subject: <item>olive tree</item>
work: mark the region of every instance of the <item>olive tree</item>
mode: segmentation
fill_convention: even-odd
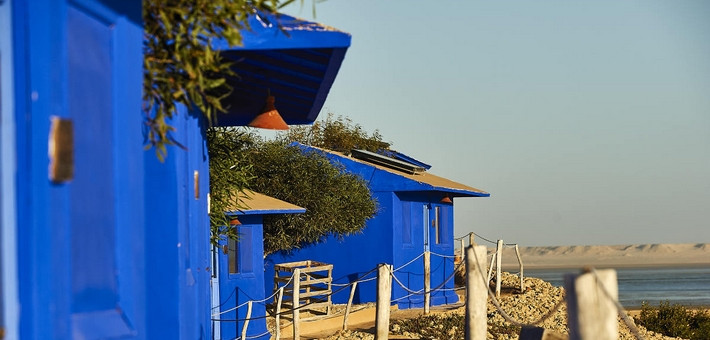
[[[259,143],[245,155],[253,173],[257,174],[250,182],[250,187],[254,190],[305,208],[305,214],[273,215],[264,218],[264,248],[266,254],[278,251],[287,251],[309,244],[316,243],[331,235],[341,238],[360,231],[365,227],[366,221],[376,213],[376,204],[365,181],[357,175],[346,172],[342,165],[333,163],[320,152],[305,150],[301,147],[287,144],[277,141]]]

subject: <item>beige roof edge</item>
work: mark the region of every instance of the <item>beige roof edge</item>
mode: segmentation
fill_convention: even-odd
[[[339,152],[306,145],[304,146],[339,156],[358,163],[365,164],[390,173],[421,183],[428,184],[437,188],[448,189],[459,191],[468,191],[485,196],[489,196],[490,194],[483,190],[479,189],[442,177],[426,172],[415,174],[410,174],[400,171],[357,159]]]
[[[240,205],[234,204],[229,207],[229,211],[233,212],[252,213],[258,212],[273,213],[300,213],[305,212],[305,208],[296,205],[270,196],[250,190],[246,190],[238,196],[238,198]],[[238,206],[243,206],[243,209],[238,209]]]

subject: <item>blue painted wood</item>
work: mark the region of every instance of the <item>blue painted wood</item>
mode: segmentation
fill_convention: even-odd
[[[168,158],[161,163],[152,151],[144,153],[145,183],[146,239],[149,245],[146,249],[147,292],[146,296],[147,338],[207,338],[210,334],[210,289],[209,226],[206,197],[209,186],[209,171],[204,132],[204,121],[202,115],[188,112],[183,107],[172,123],[176,128],[175,138],[183,143],[188,151],[173,147],[168,148]],[[198,191],[196,196],[194,181],[196,170],[198,174]]]
[[[240,76],[228,81],[234,89],[232,95],[226,100],[228,104],[228,114],[218,116],[217,126],[237,126],[246,125],[261,112],[269,93],[276,98],[276,106],[280,114],[288,124],[308,124],[313,122],[318,116],[336,76],[351,41],[349,34],[315,23],[305,21],[281,14],[279,15],[260,13],[249,18],[250,30],[242,30],[243,46],[231,47],[223,40],[215,42],[214,48],[221,51],[224,57],[233,61],[233,69]]]
[[[219,311],[224,312],[250,300],[255,301],[262,301],[265,297],[264,287],[265,281],[263,269],[264,265],[263,254],[263,214],[257,215],[243,215],[238,218],[242,224],[238,226],[239,237],[237,258],[239,262],[238,273],[229,273],[228,256],[219,250],[217,255],[219,259],[219,294],[221,298]],[[219,315],[221,329],[220,334],[222,339],[233,339],[241,335],[247,311],[246,305],[236,310]],[[251,339],[269,339],[270,335],[267,331],[265,317],[266,313],[264,303],[253,303],[252,312],[252,318],[247,329],[247,337]]]
[[[146,305],[146,265],[147,249],[144,201],[144,173],[141,124],[142,30],[140,23],[140,1],[76,0],[72,1],[29,0],[13,2],[13,35],[15,108],[17,169],[17,241],[19,273],[16,279],[19,284],[18,299],[21,305],[19,336],[28,339],[103,338],[109,337],[147,338]],[[49,117],[53,115],[73,120],[75,124],[75,179],[64,183],[52,183],[48,177],[47,154]]]
[[[4,193],[0,197],[0,328],[4,328],[6,339],[15,339],[19,337],[17,330],[19,309],[17,277],[18,273],[17,268],[16,216],[15,175],[16,163],[14,105],[13,35],[11,2],[2,2],[0,6],[0,192]]]
[[[346,48],[350,46],[351,40],[350,34],[338,30],[318,23],[307,21],[283,14],[274,14],[261,12],[248,18],[248,22],[250,29],[242,31],[242,46],[230,47],[225,40],[216,40],[213,47],[220,50],[236,49],[251,50],[296,49],[327,48]]]
[[[454,251],[453,236],[453,204],[441,203],[440,199],[446,195],[475,197],[489,195],[469,190],[445,188],[419,182],[386,170],[379,169],[372,165],[330,153],[323,153],[333,162],[340,163],[348,172],[356,174],[366,180],[379,207],[376,216],[368,221],[362,233],[349,236],[342,240],[329,236],[321,243],[296,250],[291,253],[270,254],[266,259],[266,278],[273,277],[273,266],[277,263],[310,260],[333,264],[333,278],[336,283],[352,282],[381,263],[390,263],[397,269],[422,254],[425,249],[425,237],[427,237],[430,251],[447,257],[431,255],[431,288],[443,284],[454,271],[453,260]],[[411,291],[423,289],[423,259],[419,258],[395,274]],[[353,300],[358,303],[376,301],[376,287],[374,281],[359,285]],[[458,298],[453,291],[433,292],[431,299],[432,305],[457,302]],[[400,308],[423,307],[423,296],[415,295],[398,302]],[[410,294],[394,283],[392,299],[403,297]],[[432,225],[437,207],[439,211],[439,243]],[[346,303],[349,291],[344,291],[333,296],[333,302]],[[267,294],[272,291],[272,282],[267,282],[264,287]],[[452,279],[444,284],[443,288],[453,288],[454,283]],[[311,148],[301,145],[305,151]]]

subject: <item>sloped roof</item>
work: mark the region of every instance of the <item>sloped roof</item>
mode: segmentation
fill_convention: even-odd
[[[327,26],[285,15],[259,12],[248,18],[250,29],[242,31],[242,46],[230,47],[224,40],[216,42],[213,47],[221,52],[222,56],[233,62],[232,68],[238,76],[227,81],[234,91],[225,101],[228,112],[217,117],[217,126],[245,126],[262,111],[269,93],[275,97],[275,107],[287,124],[310,124],[317,118],[338,72],[346,52],[351,42],[351,35]]]
[[[342,153],[299,144],[300,147],[316,150],[338,158],[342,160],[345,160],[386,172],[386,173],[404,178],[421,185],[415,187],[409,186],[403,190],[392,189],[395,191],[438,191],[451,193],[455,196],[463,196],[486,197],[491,196],[488,192],[442,177],[426,172],[411,174],[361,160],[348,156]],[[365,178],[366,181],[372,182],[372,178]],[[343,161],[342,163],[347,166]]]
[[[245,215],[268,214],[284,214],[303,213],[307,210],[301,207],[278,199],[273,197],[249,190],[248,190],[237,198],[241,205],[249,208],[239,210],[236,204],[233,204],[226,213],[229,215]]]

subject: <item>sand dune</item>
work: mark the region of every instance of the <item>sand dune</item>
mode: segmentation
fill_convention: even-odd
[[[657,266],[678,264],[699,265],[710,265],[710,243],[697,243],[695,244],[647,244],[600,246],[559,246],[537,247],[523,247],[519,248],[525,267],[530,268],[553,267],[580,267],[584,266],[607,267],[652,266]],[[503,268],[513,268],[518,266],[517,258],[513,248],[505,247],[503,254]],[[494,246],[489,246],[489,252],[495,252]]]

